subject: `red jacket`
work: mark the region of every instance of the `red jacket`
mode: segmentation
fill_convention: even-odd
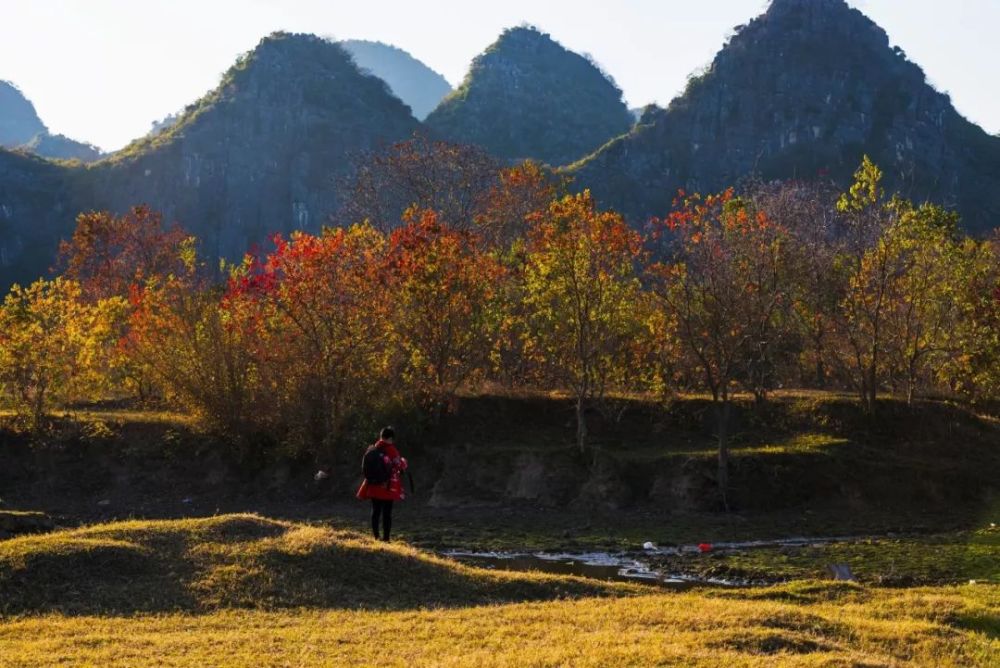
[[[406,460],[402,457],[394,444],[380,440],[374,445],[381,450],[384,458],[391,471],[389,481],[383,484],[371,484],[367,480],[363,481],[356,495],[360,500],[373,499],[392,501],[403,500],[405,496],[402,480],[402,472],[406,470],[408,465]]]

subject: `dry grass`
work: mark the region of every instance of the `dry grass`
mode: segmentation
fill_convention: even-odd
[[[996,586],[898,591],[802,584],[759,592],[662,594],[631,598],[609,598],[432,610],[368,611],[306,609],[283,611],[223,610],[204,615],[178,614],[126,617],[80,617],[50,615],[0,622],[0,666],[76,665],[253,666],[649,666],[653,665],[758,666],[810,665],[837,666],[990,666],[1000,654],[997,620],[1000,595]]]
[[[832,583],[804,582],[757,590],[704,590],[679,593],[551,575],[484,571],[445,560],[404,545],[381,545],[355,533],[242,515],[193,520],[125,522],[0,542],[0,600],[7,615],[0,618],[0,666],[80,665],[85,666],[161,665],[166,666],[415,666],[886,665],[987,666],[1000,654],[1000,586],[990,585],[893,590]]]
[[[0,541],[0,615],[60,613],[74,615],[186,612],[198,613],[231,608],[281,609],[302,607],[396,609],[462,606],[568,597],[639,594],[642,587],[539,574],[493,572],[473,568],[400,544],[383,544],[354,532],[267,519],[254,515],[227,515],[209,518],[159,521],[128,521]]]

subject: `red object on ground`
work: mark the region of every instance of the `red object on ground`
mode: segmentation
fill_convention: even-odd
[[[406,460],[401,456],[394,444],[381,440],[375,445],[381,450],[391,470],[390,479],[384,484],[376,485],[370,484],[367,480],[363,481],[356,495],[359,500],[376,499],[390,501],[397,501],[405,498],[401,474],[408,466]]]
[[[711,551],[712,549],[712,545],[707,543],[702,543],[698,545],[698,548],[701,553],[706,553]]]

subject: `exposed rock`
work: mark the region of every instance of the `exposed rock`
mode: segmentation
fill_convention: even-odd
[[[588,154],[612,138],[629,131],[633,120],[615,83],[587,58],[567,50],[545,34],[531,28],[520,27],[505,31],[496,42],[474,60],[465,81],[426,118],[428,128],[452,142],[477,144],[498,157],[511,160],[531,158],[554,165],[567,164]]]
[[[725,188],[754,171],[766,178],[811,178],[826,173],[845,185],[864,154],[870,155],[886,173],[889,185],[918,200],[927,198],[960,211],[969,230],[980,233],[995,226],[1000,218],[1000,141],[958,115],[949,98],[928,85],[924,73],[897,48],[891,48],[886,32],[842,0],[774,0],[766,13],[738,31],[703,74],[692,77],[684,94],[665,109],[648,108],[630,134],[609,144],[573,170],[580,186],[589,186],[603,204],[623,211],[639,224],[649,216],[667,214],[678,188],[703,192]]]

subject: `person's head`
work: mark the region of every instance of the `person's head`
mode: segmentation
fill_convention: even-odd
[[[391,426],[387,426],[382,429],[380,433],[380,440],[391,442],[393,441],[395,436],[393,428]]]

